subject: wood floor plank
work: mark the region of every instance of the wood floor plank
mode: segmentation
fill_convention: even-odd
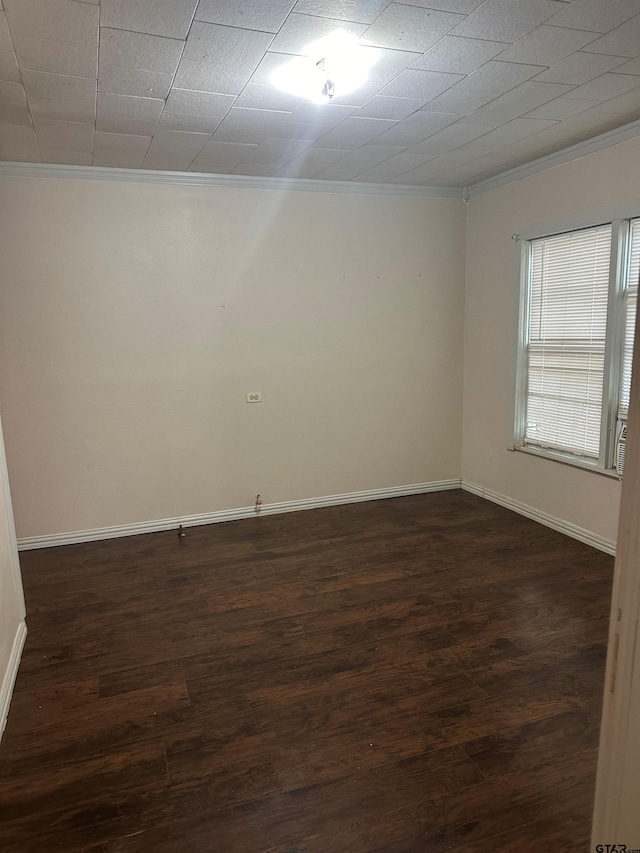
[[[590,829],[613,559],[472,494],[452,491],[191,528],[182,540],[173,531],[22,553],[29,632],[6,731],[0,746],[0,850],[10,853],[452,853],[584,853]]]

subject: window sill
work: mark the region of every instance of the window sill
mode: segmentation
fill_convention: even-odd
[[[508,451],[521,452],[533,456],[550,460],[574,467],[616,480],[621,480],[615,469],[607,469],[599,467],[597,462],[592,462],[585,459],[549,449],[537,448],[530,446],[514,446],[507,447]]]

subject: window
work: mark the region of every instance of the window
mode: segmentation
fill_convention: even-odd
[[[515,447],[606,473],[615,471],[617,434],[628,413],[634,335],[640,272],[640,215],[635,218],[616,218],[570,229],[556,230],[521,238],[520,338],[516,400]]]

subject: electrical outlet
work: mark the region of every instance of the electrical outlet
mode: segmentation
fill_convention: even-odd
[[[262,402],[262,396],[261,392],[250,392],[246,394],[246,403],[255,403]]]

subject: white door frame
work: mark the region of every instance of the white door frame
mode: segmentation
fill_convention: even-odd
[[[17,545],[14,518],[10,491],[9,480],[3,436],[1,417],[0,419],[0,486],[4,493],[6,512],[6,518],[11,540],[12,559],[12,563],[15,579],[15,585],[20,605],[21,617],[24,621],[26,617],[26,609],[22,581]]]
[[[633,370],[633,383],[630,406],[614,578],[601,729],[592,836],[592,853],[618,853],[640,849],[640,334],[640,322],[636,328]]]

